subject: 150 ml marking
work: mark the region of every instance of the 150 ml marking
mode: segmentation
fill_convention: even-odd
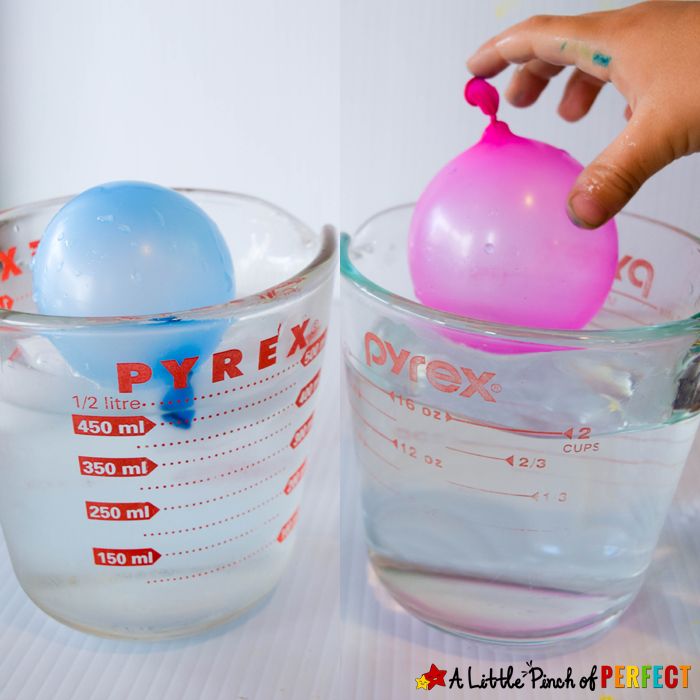
[[[130,567],[137,566],[150,566],[154,564],[161,558],[161,554],[151,548],[127,549],[93,548],[93,558],[95,565],[102,566]]]

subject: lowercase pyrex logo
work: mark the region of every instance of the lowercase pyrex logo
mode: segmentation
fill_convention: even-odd
[[[488,371],[477,372],[468,367],[457,366],[442,360],[431,360],[422,355],[412,353],[409,349],[403,348],[396,349],[390,341],[381,338],[373,332],[366,332],[364,337],[365,359],[367,366],[386,366],[393,375],[406,374],[411,382],[418,382],[419,368],[424,366],[423,370],[428,383],[435,389],[444,393],[452,393],[459,392],[459,396],[466,398],[478,397],[487,402],[493,403],[497,400],[493,395],[501,390],[501,386],[493,382],[496,373]]]

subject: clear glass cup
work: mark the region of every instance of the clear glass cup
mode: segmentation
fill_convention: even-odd
[[[603,308],[585,330],[560,331],[511,327],[469,319],[423,306],[415,300],[406,260],[411,205],[380,213],[341,241],[343,341],[357,464],[362,476],[362,503],[369,556],[377,575],[396,600],[427,623],[479,640],[511,644],[546,644],[583,638],[609,626],[631,603],[642,583],[698,425],[700,324],[700,240],[684,231],[632,214],[619,215],[620,257],[615,284]]]
[[[114,318],[62,318],[37,315],[32,299],[31,258],[44,228],[66,199],[43,202],[3,212],[0,219],[0,518],[16,575],[27,595],[51,616],[73,627],[110,637],[163,638],[193,633],[239,615],[267,595],[277,583],[291,555],[305,470],[313,457],[313,418],[332,287],[336,247],[334,231],[328,227],[319,234],[275,206],[250,197],[221,192],[182,190],[217,222],[234,258],[238,298],[228,304],[152,317]]]

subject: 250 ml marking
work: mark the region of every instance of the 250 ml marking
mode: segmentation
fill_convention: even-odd
[[[123,521],[148,520],[155,516],[160,510],[150,502],[132,502],[122,503],[94,502],[88,501],[85,503],[88,520]]]

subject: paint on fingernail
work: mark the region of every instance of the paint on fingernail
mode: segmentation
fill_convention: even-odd
[[[560,52],[563,52],[566,48],[568,43],[569,42],[565,41],[561,44],[560,48]]]
[[[595,52],[592,57],[592,62],[603,67],[608,67],[611,61],[611,56],[604,54],[600,52]]]

